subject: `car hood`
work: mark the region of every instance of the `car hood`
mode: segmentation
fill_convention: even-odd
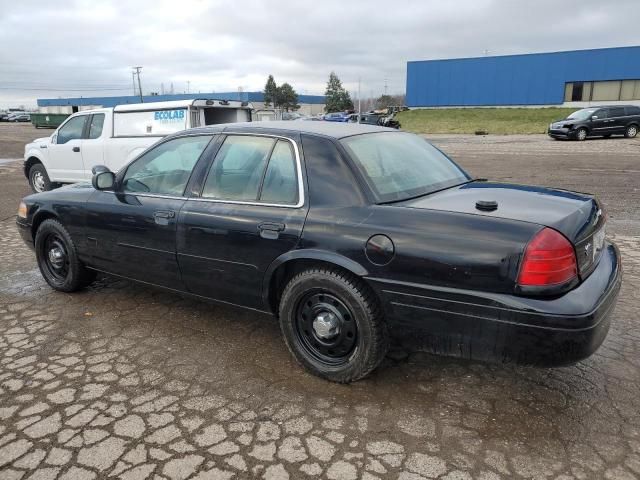
[[[26,145],[26,147],[35,146],[39,145],[40,144],[49,144],[51,139],[51,137],[41,137],[43,138],[38,138],[33,140],[33,141]]]
[[[594,230],[600,226],[602,212],[596,199],[591,195],[562,190],[514,184],[476,181],[397,204],[412,208],[431,209],[494,217],[533,223],[554,228],[576,243],[592,234]],[[477,201],[497,202],[497,208],[492,211],[479,210],[476,206]]]

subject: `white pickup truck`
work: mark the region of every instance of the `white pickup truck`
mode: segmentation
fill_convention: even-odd
[[[224,100],[198,99],[190,100],[120,105],[116,107],[82,111],[70,116],[51,136],[37,139],[25,146],[24,172],[34,193],[46,191],[65,183],[72,183],[91,179],[93,166],[106,165],[114,173],[147,148],[166,135],[188,128],[214,124],[251,121],[252,106],[246,102]]]

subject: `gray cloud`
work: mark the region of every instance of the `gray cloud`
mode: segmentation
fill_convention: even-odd
[[[459,0],[455,2],[408,0],[334,1],[258,1],[212,2],[196,0],[116,2],[23,0],[3,3],[0,14],[0,107],[18,103],[34,105],[37,98],[131,94],[131,65],[143,65],[143,90],[158,91],[162,81],[167,89],[172,81],[176,91],[184,91],[188,80],[193,91],[261,90],[268,74],[273,74],[278,82],[290,82],[299,93],[323,94],[328,73],[334,69],[352,92],[362,78],[362,96],[381,95],[386,80],[390,94],[404,92],[407,60],[479,56],[486,50],[495,55],[640,44],[637,0],[564,2],[544,0],[535,1]]]

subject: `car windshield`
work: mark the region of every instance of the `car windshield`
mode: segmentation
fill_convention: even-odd
[[[575,112],[574,112],[567,117],[567,119],[582,120],[588,119],[590,116],[594,114],[597,109],[582,109]]]
[[[349,153],[377,198],[378,203],[398,201],[431,193],[438,190],[467,182],[471,179],[469,175],[439,150],[417,135],[400,132],[380,132],[346,137],[340,141]]]

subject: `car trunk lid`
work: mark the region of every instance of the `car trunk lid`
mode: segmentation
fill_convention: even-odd
[[[532,223],[553,228],[561,233],[571,241],[575,247],[579,269],[582,276],[588,274],[594,266],[604,243],[604,216],[601,208],[594,196],[564,190],[503,183],[476,181],[395,204],[411,208],[418,208],[456,212],[502,218]]]

